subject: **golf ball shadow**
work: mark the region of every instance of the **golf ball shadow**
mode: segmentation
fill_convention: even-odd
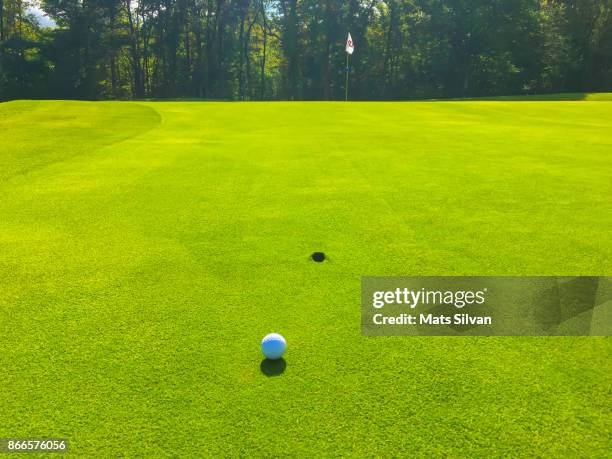
[[[285,358],[275,359],[276,360],[266,359],[262,360],[260,367],[261,372],[265,375],[269,377],[278,376],[284,373],[286,366],[286,361],[283,359]]]

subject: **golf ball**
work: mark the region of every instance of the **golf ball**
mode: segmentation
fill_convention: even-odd
[[[261,343],[261,349],[266,358],[274,360],[282,357],[286,349],[286,343],[285,338],[281,335],[277,333],[270,333],[264,337]]]

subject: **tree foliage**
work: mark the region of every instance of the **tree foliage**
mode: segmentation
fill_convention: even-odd
[[[41,28],[34,17],[26,13],[28,5],[25,0],[0,0],[0,99],[21,98],[74,98],[85,99],[175,97],[244,100],[290,99],[343,99],[345,87],[345,38],[350,30],[357,47],[350,64],[351,99],[395,99],[484,96],[521,93],[612,90],[612,0],[44,0],[41,7],[56,24],[54,28]]]

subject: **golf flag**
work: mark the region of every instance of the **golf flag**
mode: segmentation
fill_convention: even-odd
[[[354,44],[350,33],[348,33],[348,36],[346,44],[346,52],[351,55],[353,54],[354,50]]]

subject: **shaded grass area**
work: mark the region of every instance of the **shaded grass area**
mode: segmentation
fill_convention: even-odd
[[[506,100],[519,101],[523,100],[530,101],[612,101],[612,93],[557,93],[553,94],[520,95],[506,96],[486,97],[471,99],[474,100]]]
[[[155,110],[134,104],[124,104],[112,102],[87,103],[83,102],[63,102],[62,107],[41,101],[16,101],[11,103],[0,104],[0,131],[5,136],[5,142],[10,142],[0,155],[0,181],[44,167],[54,162],[63,161],[80,154],[127,139],[131,136],[144,133],[159,123],[159,116]]]
[[[473,100],[478,101],[487,100],[500,101],[504,100],[519,101],[525,100],[526,101],[612,101],[612,93],[553,93],[551,94],[530,94],[480,97],[459,99],[447,99],[452,100],[468,101]],[[138,102],[230,102],[230,100],[222,100],[195,98],[150,98],[148,99],[139,99]],[[435,99],[409,99],[403,101],[417,101],[421,102]],[[381,102],[372,102],[376,104]]]
[[[0,437],[48,436],[70,439],[72,452],[89,455],[287,455],[568,456],[606,456],[609,444],[610,346],[609,338],[366,338],[360,336],[360,276],[371,275],[611,275],[611,192],[612,103],[497,102],[351,103],[135,103],[15,102],[0,105],[0,158],[4,180],[0,180],[0,367]],[[263,367],[258,340],[272,330],[285,334],[289,345],[283,369]],[[313,251],[324,251],[330,258],[321,265],[308,260]]]

